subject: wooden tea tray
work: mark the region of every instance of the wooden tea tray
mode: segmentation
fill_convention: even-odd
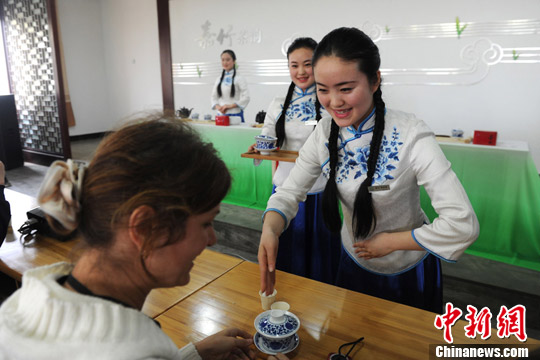
[[[472,142],[472,138],[471,137],[465,138],[459,138],[447,136],[440,135],[436,135],[436,140],[440,142],[453,143],[458,143],[467,144]]]
[[[281,161],[290,162],[294,162],[298,156],[298,151],[277,150],[270,153],[270,155],[261,155],[260,153],[250,152],[242,153],[240,157],[249,158],[267,160]]]

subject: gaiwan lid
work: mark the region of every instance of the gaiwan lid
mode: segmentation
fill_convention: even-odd
[[[278,339],[290,336],[296,333],[300,326],[300,321],[298,317],[289,311],[277,310],[268,310],[258,315],[255,320],[254,324],[257,331],[258,332],[267,338]]]

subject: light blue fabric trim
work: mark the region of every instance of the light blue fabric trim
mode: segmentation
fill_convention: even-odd
[[[347,143],[361,138],[362,135],[369,133],[373,131],[374,127],[372,127],[368,129],[361,132],[362,133],[357,133],[352,137],[346,140],[341,142],[341,143],[338,147],[338,151],[344,148]]]
[[[366,123],[369,120],[373,117],[375,113],[376,107],[373,108],[373,109],[367,117],[359,124],[358,129],[358,130],[353,127],[352,125],[347,127],[347,130],[353,134],[358,135],[362,135],[369,131],[369,129],[367,130],[363,130],[363,127]],[[374,126],[370,129],[372,130]]]
[[[289,222],[287,219],[287,218],[283,212],[278,209],[273,208],[269,208],[264,211],[264,212],[261,219],[264,224],[264,217],[267,212],[272,211],[273,211],[281,215],[283,218],[285,222],[285,229],[289,223]]]
[[[324,166],[329,162],[329,157],[321,166],[321,170],[323,170]]]
[[[416,238],[414,234],[414,230],[415,229],[411,230],[411,234],[415,242],[426,251],[429,253],[430,253],[440,259],[450,263],[455,263],[458,261],[454,260],[447,259],[433,252],[422,245]]]
[[[293,97],[290,102],[289,107],[290,109],[290,105],[296,102],[300,101],[304,99],[304,97],[311,95],[315,93],[315,91],[308,93],[309,89],[313,88],[314,90],[316,85],[314,84],[309,88],[304,91],[297,86],[295,86],[294,93],[297,97]],[[279,119],[279,116],[280,118],[283,111],[284,102],[283,104],[281,104],[282,109],[281,110],[276,117],[276,119]]]
[[[394,276],[402,274],[414,268],[419,264],[424,261],[429,254],[430,253],[426,253],[419,261],[407,268],[398,272],[389,274],[381,273],[368,269],[360,264],[354,255],[350,254],[345,247],[342,246],[345,251],[345,252],[357,265],[363,269],[369,272],[377,275],[388,276]]]
[[[295,86],[294,92],[298,95],[301,96],[306,96],[315,93],[316,84],[314,82],[314,84],[304,90],[303,90],[296,85]]]

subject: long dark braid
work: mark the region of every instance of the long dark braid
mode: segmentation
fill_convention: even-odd
[[[367,76],[370,85],[377,85],[377,89],[373,95],[373,101],[375,108],[375,125],[370,146],[370,153],[367,163],[368,170],[365,179],[360,186],[355,197],[352,223],[355,237],[366,237],[375,226],[377,221],[371,194],[367,189],[372,183],[376,170],[384,129],[385,119],[385,105],[379,83],[379,77],[380,57],[378,48],[368,36],[356,28],[339,28],[326,35],[315,50],[313,60],[313,66],[323,56],[335,56],[344,61],[357,62],[359,71]],[[328,181],[323,196],[323,217],[329,229],[335,232],[341,228],[341,220],[339,214],[339,193],[336,182],[336,174],[338,159],[338,143],[339,127],[333,120],[328,141],[330,171]]]
[[[282,146],[286,136],[285,131],[285,124],[286,112],[290,105],[291,100],[294,93],[295,86],[294,82],[291,82],[284,102],[282,111],[275,125],[275,129],[278,140],[277,142],[277,146],[280,147]],[[289,55],[294,51],[301,48],[306,48],[314,51],[318,43],[314,39],[307,37],[302,37],[294,40],[288,48],[287,51],[287,58],[289,58]],[[316,120],[318,121],[320,118],[320,104],[317,99],[315,106],[316,106]]]
[[[366,178],[362,183],[356,195],[354,203],[353,220],[353,227],[355,236],[366,237],[376,225],[377,220],[373,206],[372,195],[367,188],[372,185],[373,178],[375,173],[383,135],[385,122],[385,104],[382,98],[382,92],[379,86],[373,96],[376,108],[375,113],[375,125],[370,146],[370,154],[367,163],[367,173]]]
[[[226,73],[225,69],[223,69],[219,83],[217,86],[217,89],[218,97],[222,97],[222,92],[221,85],[224,77]],[[235,88],[234,81],[236,74],[236,66],[232,69],[234,69],[231,87],[231,97],[235,97]],[[233,61],[236,61],[236,56],[235,54],[232,50],[228,49],[223,51],[221,54],[222,55],[225,53],[229,54],[232,57]]]
[[[218,83],[217,89],[218,97],[222,97],[222,93],[221,84],[223,80],[224,76],[226,72],[224,69],[223,69],[219,84]]]
[[[233,70],[233,75],[232,79],[231,90],[230,94],[231,98],[234,98],[235,94],[235,86],[234,82],[236,74],[236,66]]]
[[[326,184],[322,199],[323,218],[328,229],[332,232],[336,233],[340,231],[341,227],[341,220],[339,210],[339,205],[338,196],[339,192],[337,188],[336,177],[336,172],[338,160],[338,138],[340,127],[332,120],[328,146],[329,148],[329,165],[330,169],[329,178]]]
[[[294,93],[295,86],[294,82],[291,82],[285,100],[282,111],[275,125],[275,129],[278,140],[277,141],[277,148],[282,146],[286,136],[285,133],[285,124],[286,112],[290,104],[290,102]]]

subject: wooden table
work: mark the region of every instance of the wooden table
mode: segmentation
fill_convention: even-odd
[[[301,324],[299,332],[300,343],[296,350],[287,355],[292,359],[325,359],[330,352],[337,352],[340,345],[365,337],[362,345],[356,348],[351,354],[354,359],[429,359],[429,344],[445,344],[442,331],[433,327],[436,314],[347,290],[279,271],[277,275],[277,299],[287,301],[291,306],[291,311],[299,317]],[[258,293],[259,287],[259,269],[257,264],[244,262],[199,290],[156,318],[164,330],[178,346],[183,346],[189,342],[196,342],[207,336],[229,327],[237,327],[254,334],[254,319],[262,310]],[[460,320],[452,329],[455,344],[522,344],[513,336],[507,339],[498,339],[495,334],[488,341],[466,338],[463,327],[468,323]],[[528,339],[526,344],[540,344],[538,340]],[[268,357],[258,351],[258,359]]]
[[[48,237],[40,237],[27,246],[23,246],[19,239],[22,235],[16,230],[27,220],[26,211],[37,207],[37,202],[35,198],[8,189],[4,192],[11,206],[13,231],[8,234],[0,249],[0,271],[20,282],[24,271],[37,267],[63,261],[76,262],[81,249],[76,239],[64,242]],[[153,317],[157,316],[175,304],[244,261],[238,258],[205,249],[194,262],[194,266],[191,272],[191,280],[188,285],[180,287],[157,289],[153,290],[147,298],[142,310],[147,315]]]

